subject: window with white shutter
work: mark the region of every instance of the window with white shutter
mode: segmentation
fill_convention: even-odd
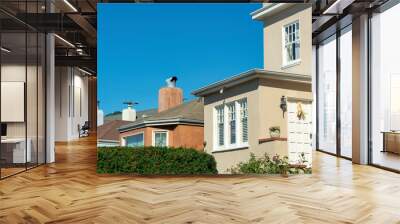
[[[247,99],[246,99],[239,101],[240,109],[240,118],[241,126],[242,142],[246,143],[247,141],[248,143],[248,114]]]
[[[230,103],[228,106],[228,114],[229,130],[230,144],[235,144],[236,142],[236,108],[235,103]]]
[[[221,106],[217,108],[217,125],[218,131],[217,129],[218,137],[218,144],[219,146],[223,146],[224,144],[224,108],[225,107]]]

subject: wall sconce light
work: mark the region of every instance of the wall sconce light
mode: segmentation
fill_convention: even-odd
[[[284,116],[286,111],[287,111],[287,98],[284,96],[282,96],[280,102],[280,107],[283,113],[283,118],[286,117]]]

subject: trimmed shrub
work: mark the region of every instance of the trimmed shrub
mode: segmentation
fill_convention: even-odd
[[[161,147],[98,147],[97,172],[100,173],[125,173],[143,175],[182,175],[205,174],[217,174],[216,162],[213,156],[204,152],[199,152],[194,149]]]

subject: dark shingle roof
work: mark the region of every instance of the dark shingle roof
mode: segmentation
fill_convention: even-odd
[[[115,141],[119,141],[119,133],[118,128],[123,125],[126,125],[133,122],[129,121],[117,120],[112,120],[102,125],[97,127],[97,139],[102,140]]]
[[[131,130],[148,126],[156,126],[176,124],[188,124],[204,126],[204,103],[199,99],[191,101],[187,102],[173,108],[157,113],[152,116],[143,118],[139,118],[139,119],[129,124],[121,126],[119,129],[120,132]]]

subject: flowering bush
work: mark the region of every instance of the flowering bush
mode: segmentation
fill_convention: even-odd
[[[258,158],[251,152],[249,161],[241,162],[227,171],[233,174],[280,174],[284,175],[293,174],[300,174],[302,173],[307,174],[311,174],[311,169],[304,164],[307,162],[303,153],[301,155],[299,159],[299,164],[293,165],[289,164],[287,155],[281,158],[278,154],[271,158],[266,152],[262,158]]]

